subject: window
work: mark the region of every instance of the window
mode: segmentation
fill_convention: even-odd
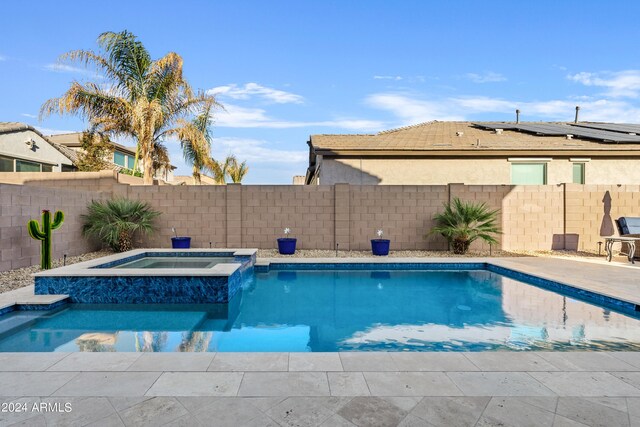
[[[511,163],[511,183],[517,185],[544,185],[547,181],[547,170],[546,163]]]
[[[0,172],[14,172],[14,159],[2,156],[0,156]]]
[[[40,172],[41,170],[41,165],[38,163],[28,161],[20,160],[16,160],[16,172]]]
[[[53,171],[53,167],[52,165],[48,165],[42,164],[42,172],[51,172]]]
[[[572,182],[576,184],[585,184],[585,163],[573,163],[572,168],[573,166],[573,178]]]
[[[126,156],[127,164],[127,168],[132,169],[133,169],[135,158],[129,155]]]
[[[126,157],[123,153],[115,151],[114,154],[114,163],[120,166],[125,167],[126,167],[126,162],[125,164]]]

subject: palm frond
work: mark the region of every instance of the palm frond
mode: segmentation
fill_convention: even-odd
[[[465,202],[455,197],[450,203],[445,203],[442,212],[435,215],[436,226],[432,227],[427,235],[439,234],[446,238],[450,243],[457,242],[463,242],[467,246],[475,240],[480,239],[491,244],[499,243],[493,235],[501,233],[500,229],[497,224],[497,217],[499,210],[492,210],[484,203]]]

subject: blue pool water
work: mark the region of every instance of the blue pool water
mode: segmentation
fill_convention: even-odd
[[[228,305],[176,306],[124,306],[72,305],[53,312],[13,312],[0,318],[0,351],[128,351],[165,352],[196,351],[274,351],[315,352],[384,350],[389,351],[598,350],[640,350],[640,319],[581,301],[484,270],[454,271],[345,271],[283,270],[255,274]]]

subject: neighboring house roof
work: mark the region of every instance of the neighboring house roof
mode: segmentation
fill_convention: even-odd
[[[82,144],[82,140],[83,132],[76,132],[72,133],[49,135],[48,137],[50,140],[57,143],[68,147],[79,148]],[[111,143],[117,150],[133,156],[135,155],[135,148],[133,149],[127,147],[118,143],[111,141]]]
[[[16,122],[0,122],[0,133],[17,132],[15,131],[31,130],[35,132],[44,137],[41,133],[31,126],[24,123]]]
[[[55,143],[48,137],[44,135],[39,131],[35,128],[27,124],[19,122],[0,122],[0,134],[7,133],[27,131],[33,132],[39,136],[48,143],[56,149],[62,154],[69,159],[70,162],[75,166],[77,158],[77,153],[65,147]]]
[[[590,138],[579,135],[581,127],[564,123],[571,132],[572,138],[557,133],[553,135],[519,129],[514,129],[514,123],[450,122],[433,121],[372,134],[358,135],[311,135],[309,142],[313,154],[336,155],[343,154],[390,155],[435,155],[439,152],[472,154],[485,152],[484,156],[494,152],[513,152],[560,151],[569,153],[588,151],[636,151],[640,156],[640,135],[637,142],[610,143],[606,138]],[[525,127],[535,129],[534,123],[520,123]],[[496,128],[504,129],[499,133],[496,132]],[[541,126],[549,123],[536,123]]]

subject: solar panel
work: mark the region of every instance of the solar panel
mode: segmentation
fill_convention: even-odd
[[[606,130],[585,126],[577,126],[559,123],[473,123],[476,125],[488,129],[497,129],[514,130],[541,135],[552,136],[558,136],[571,135],[578,137],[606,142],[624,142],[628,143],[635,142],[640,142],[640,125],[627,125],[630,126],[638,126],[638,135],[632,135],[618,131]]]
[[[515,129],[517,125],[513,123],[497,122],[484,122],[482,123],[472,123],[476,126],[481,127],[488,129],[502,129],[506,130]]]
[[[629,133],[635,133],[640,134],[640,124],[611,123],[588,123],[582,122],[580,123],[570,123],[571,126],[581,127],[612,131],[616,132]]]

